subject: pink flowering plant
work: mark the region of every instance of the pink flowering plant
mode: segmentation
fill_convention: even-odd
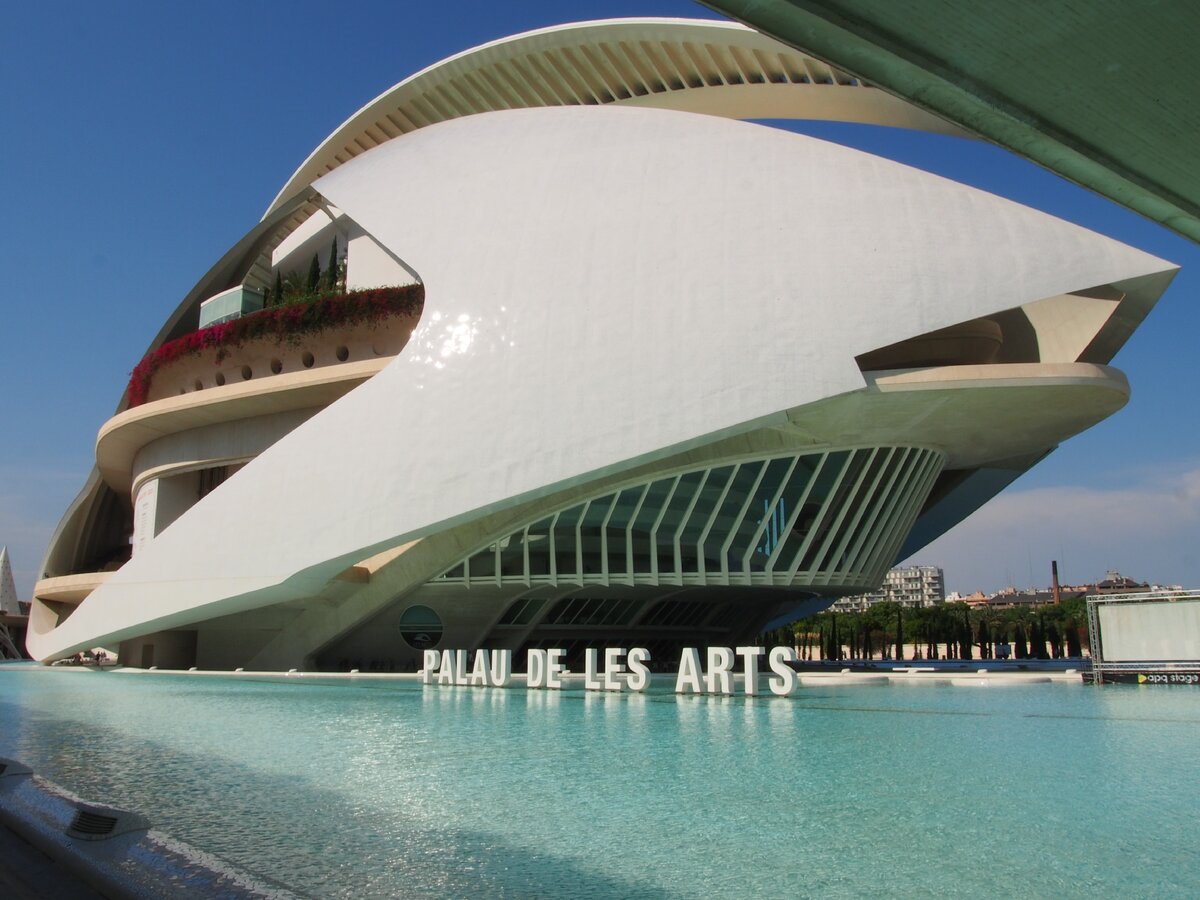
[[[181,359],[213,351],[215,364],[219,365],[231,352],[247,343],[265,339],[294,346],[304,338],[335,328],[365,326],[374,327],[392,316],[418,313],[423,306],[423,289],[421,284],[346,292],[288,302],[194,332],[164,343],[147,354],[132,371],[128,389],[128,404],[131,409],[147,401],[154,376],[161,369]]]

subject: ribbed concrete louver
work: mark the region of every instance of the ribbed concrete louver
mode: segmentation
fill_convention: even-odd
[[[544,517],[469,556],[440,576],[439,581],[484,585],[745,585],[845,587],[876,583],[887,569],[942,466],[944,455],[933,450],[907,447],[877,447],[750,460],[679,473],[592,498]]]

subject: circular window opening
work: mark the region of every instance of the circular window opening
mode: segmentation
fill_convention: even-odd
[[[345,345],[337,346],[335,353],[338,360],[342,362],[347,361],[349,354],[348,348]]]
[[[302,354],[302,363],[305,368],[311,368],[315,362],[313,354],[307,351]]]
[[[273,358],[270,363],[270,368],[273,374],[279,374],[282,370],[282,362],[277,358]]]
[[[241,376],[243,380],[251,380],[253,373],[251,367],[247,365],[241,366]]]
[[[194,390],[199,391],[203,389],[203,382],[199,379],[194,380]]]
[[[435,647],[441,640],[443,629],[441,620],[437,613],[428,607],[418,605],[407,608],[400,616],[399,625],[402,638],[410,646],[419,651]]]
[[[218,372],[215,377],[215,381],[218,386],[222,386],[226,383],[225,377],[223,373]]]

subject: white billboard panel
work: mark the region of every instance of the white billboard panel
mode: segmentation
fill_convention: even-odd
[[[1169,601],[1146,601],[1131,603],[1099,604],[1098,610],[1104,662],[1145,661],[1179,661],[1200,659],[1200,598]]]

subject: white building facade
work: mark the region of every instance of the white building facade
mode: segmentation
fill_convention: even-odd
[[[56,532],[35,591],[28,647],[46,662],[91,646],[118,646],[125,664],[209,668],[410,669],[425,647],[567,647],[569,662],[590,647],[637,642],[665,660],[683,644],[732,643],[881,584],[889,568],[965,517],[1062,441],[1116,411],[1129,399],[1125,375],[1107,364],[1174,277],[1171,264],[1013,203],[877,157],[740,119],[825,118],[951,132],[955,129],[828,66],[737,25],[673,20],[619,20],[547,29],[472,49],[402,81],[351,117],[293,174],[259,224],[225,254],[167,318],[116,414],[100,428],[96,468]],[[238,321],[277,329],[201,330],[199,305],[232,289],[259,292],[328,253],[349,292],[292,312],[268,309]]]
[[[831,607],[834,612],[861,612],[880,602],[894,602],[908,608],[926,607],[940,604],[946,601],[943,569],[933,566],[908,566],[889,569],[882,584],[877,590],[858,596],[839,598]]]

